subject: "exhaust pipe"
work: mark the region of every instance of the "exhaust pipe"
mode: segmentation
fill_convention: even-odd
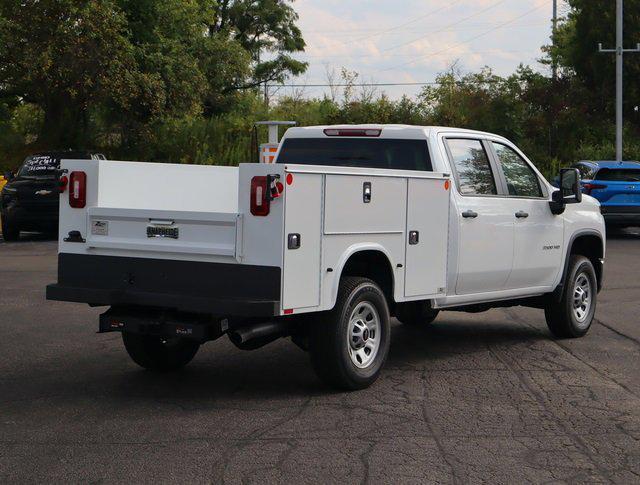
[[[242,350],[256,350],[289,334],[289,324],[281,321],[273,321],[244,326],[229,332],[228,334],[231,341],[237,347]]]

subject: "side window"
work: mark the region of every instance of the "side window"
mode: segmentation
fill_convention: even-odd
[[[508,146],[493,142],[493,146],[497,154],[498,159],[502,167],[508,187],[509,195],[520,197],[543,197],[539,180],[535,172],[524,159]]]
[[[457,175],[460,193],[464,195],[496,195],[497,191],[496,184],[489,160],[481,141],[469,139],[447,139],[447,143],[450,151]]]
[[[588,180],[593,179],[593,170],[592,170],[587,166],[583,164],[577,164],[572,167],[572,168],[576,168],[579,170],[580,174],[582,180]]]

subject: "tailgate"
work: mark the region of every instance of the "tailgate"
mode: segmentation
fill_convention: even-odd
[[[236,213],[215,213],[92,207],[87,210],[87,248],[111,250],[144,251],[160,253],[239,257],[239,241],[241,241],[241,216]]]

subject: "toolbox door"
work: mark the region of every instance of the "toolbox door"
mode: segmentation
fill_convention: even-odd
[[[446,292],[446,267],[447,261],[450,181],[443,179],[408,179],[408,197],[405,283],[405,297],[409,298],[422,296],[427,297],[439,296]]]
[[[323,176],[319,174],[313,174],[289,173],[287,177],[285,192],[284,270],[283,275],[282,309],[298,309],[316,307],[320,305],[320,283],[322,206]]]

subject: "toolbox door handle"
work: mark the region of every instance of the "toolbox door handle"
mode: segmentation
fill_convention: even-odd
[[[363,202],[366,203],[370,203],[372,199],[372,186],[371,182],[365,182],[363,185]]]
[[[300,248],[301,246],[301,235],[298,233],[293,233],[288,235],[288,249],[291,250],[295,250]]]

